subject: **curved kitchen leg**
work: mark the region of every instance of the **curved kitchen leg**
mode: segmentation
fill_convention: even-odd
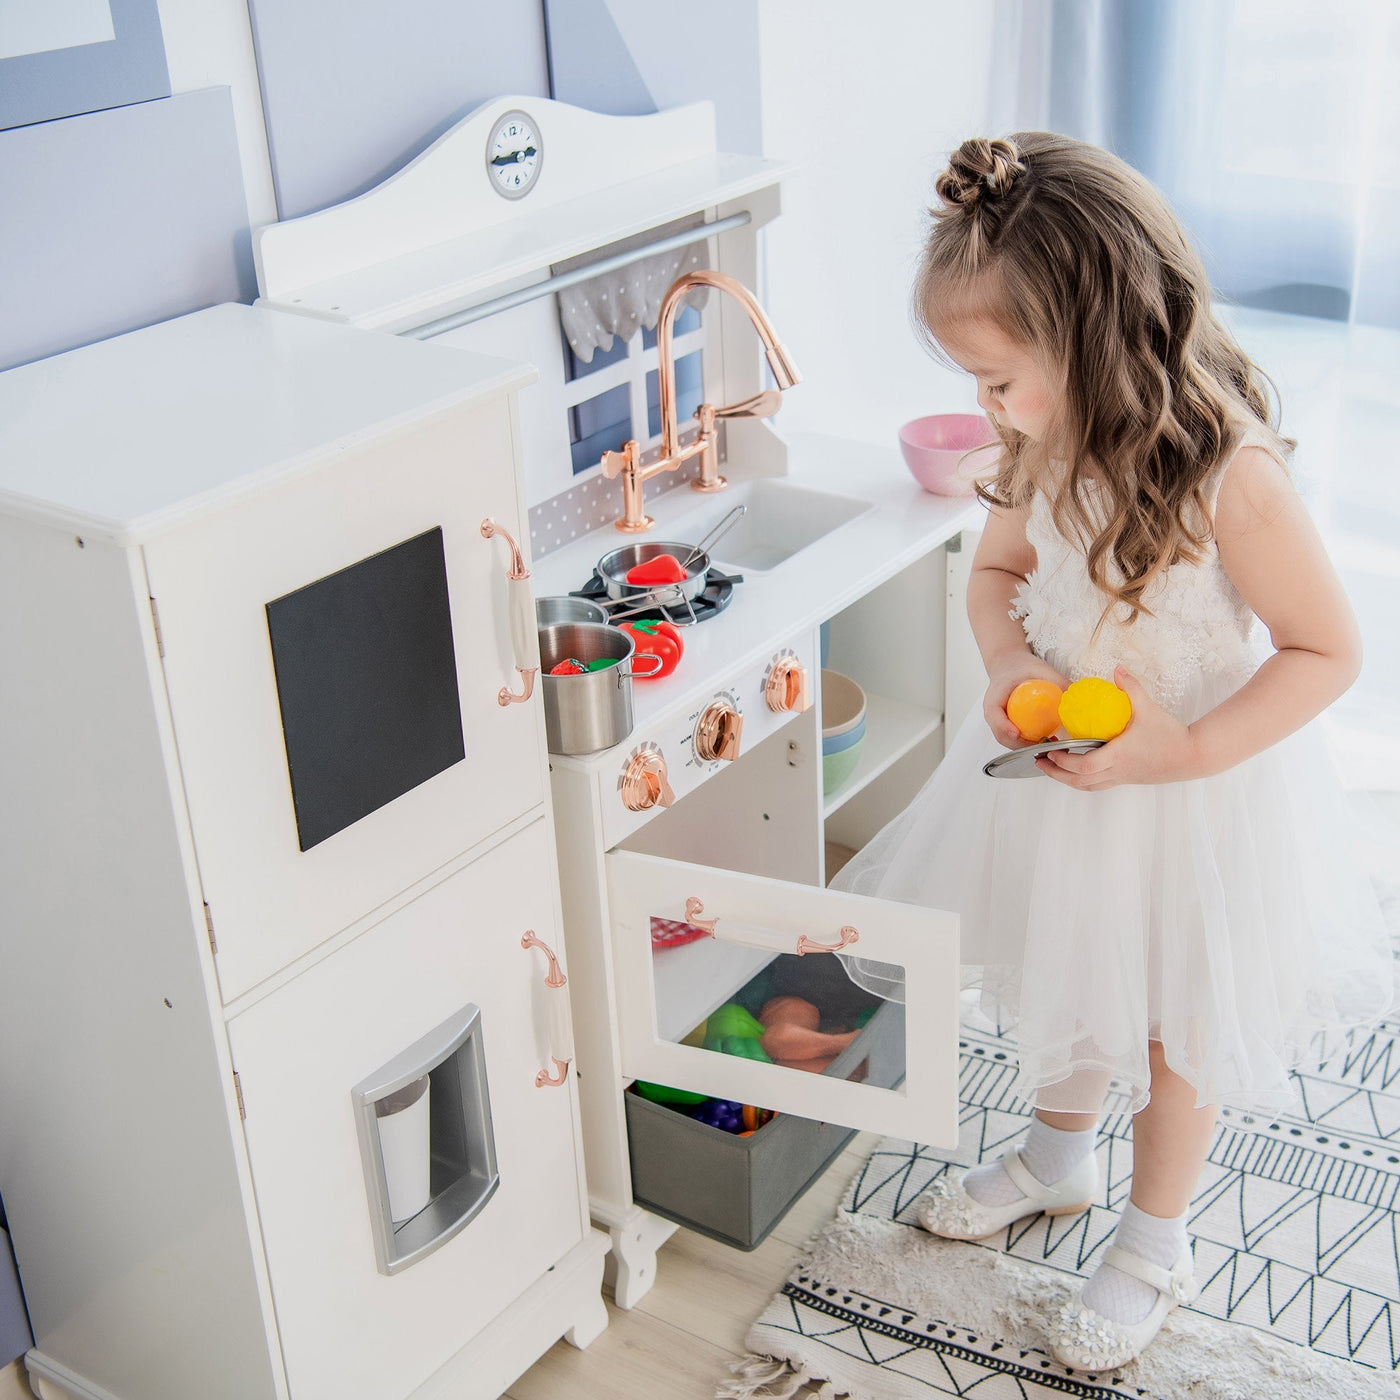
[[[586,1348],[608,1327],[609,1317],[606,1303],[601,1291],[595,1291],[588,1298],[573,1326],[564,1333],[564,1340],[574,1347],[581,1350]]]
[[[655,1282],[657,1249],[678,1228],[672,1223],[635,1207],[622,1224],[612,1227],[610,1231],[612,1247],[606,1266],[605,1282],[611,1283],[617,1307],[629,1311],[645,1296]]]

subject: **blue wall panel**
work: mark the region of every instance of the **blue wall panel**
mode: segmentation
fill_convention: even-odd
[[[0,132],[0,286],[0,370],[227,300],[251,300],[256,294],[247,211],[228,88],[213,88],[161,100]]]
[[[113,40],[0,59],[0,128],[7,128],[169,96],[171,91],[156,0],[109,0]]]
[[[392,5],[346,5],[343,0],[250,0],[260,82],[280,218],[291,218],[363,193],[397,170],[482,102],[503,94],[549,96],[543,15],[539,0],[404,0]]]

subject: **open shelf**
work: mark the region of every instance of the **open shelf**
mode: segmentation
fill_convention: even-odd
[[[823,800],[823,821],[914,748],[941,727],[943,718],[939,711],[874,693],[867,693],[866,734],[857,764],[847,781]]]

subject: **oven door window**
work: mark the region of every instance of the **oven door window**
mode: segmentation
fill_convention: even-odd
[[[682,1112],[717,1115],[714,1125],[740,1132],[760,1127],[767,1112],[783,1112],[929,1143],[956,1142],[957,920],[952,915],[618,850],[607,856],[624,1073],[638,1082],[635,1091]],[[878,987],[902,990],[907,1002],[888,1000],[867,988],[852,955],[879,965]]]

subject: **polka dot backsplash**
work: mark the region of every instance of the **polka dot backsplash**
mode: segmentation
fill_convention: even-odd
[[[529,509],[531,558],[539,559],[578,538],[611,523],[621,516],[623,509],[621,482],[596,473],[587,480]],[[699,472],[699,462],[690,462],[671,473],[662,473],[643,484],[643,500],[649,500],[693,479]]]

